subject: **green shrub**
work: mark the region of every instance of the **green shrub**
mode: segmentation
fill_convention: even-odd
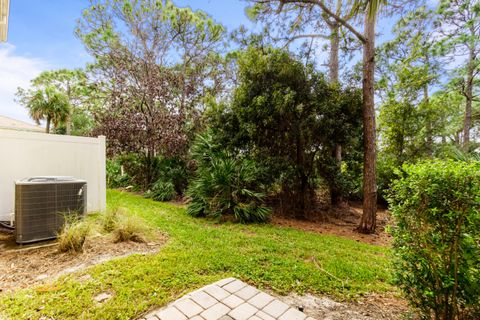
[[[131,184],[131,178],[128,174],[124,173],[122,175],[121,164],[118,159],[107,159],[106,164],[106,180],[108,188],[117,188],[126,187]]]
[[[192,172],[187,168],[187,164],[184,160],[179,157],[173,157],[169,158],[163,157],[159,157],[159,163],[157,168],[158,172],[158,182],[159,180],[173,185],[174,194],[183,195],[188,185],[188,181]]]
[[[379,152],[377,159],[377,169],[376,176],[377,186],[378,200],[386,204],[388,196],[388,193],[391,187],[392,183],[397,177],[395,172],[403,166],[398,163],[393,155],[387,152]]]
[[[130,177],[130,184],[134,190],[146,190],[151,182],[156,180],[157,178],[155,175],[156,170],[155,168],[157,164],[156,158],[150,159],[141,154],[130,153],[126,154],[123,154],[118,157],[118,163],[122,165],[126,174]]]
[[[395,280],[413,306],[420,310],[425,318],[444,319],[479,319],[480,315],[480,162],[433,161],[412,165],[405,165],[402,177],[394,182],[389,200],[396,224],[392,232],[394,236],[394,264]]]
[[[182,196],[188,184],[188,180],[191,172],[187,167],[187,163],[180,157],[167,157],[157,156],[152,158],[148,158],[142,154],[129,153],[120,155],[113,160],[107,160],[107,184],[110,188],[114,188],[131,186],[133,190],[140,191],[152,190],[159,181],[173,185],[174,194],[170,199],[177,194]],[[123,176],[121,172],[122,165],[124,169]],[[157,188],[165,188],[165,186],[157,186]]]
[[[247,159],[237,158],[216,150],[211,133],[207,132],[198,137],[192,149],[192,154],[198,164],[197,174],[187,190],[187,195],[190,200],[187,213],[193,216],[203,216],[217,218],[227,215],[233,215],[236,221],[243,222],[261,222],[267,220],[271,210],[263,205],[264,193],[260,192],[261,187],[256,183],[260,171],[253,161]]]
[[[176,194],[174,184],[170,181],[157,180],[159,181],[155,182],[151,189],[149,190],[145,193],[145,197],[150,198],[151,198],[156,201],[169,201],[175,198]]]
[[[150,232],[150,228],[146,225],[145,221],[135,216],[122,216],[118,218],[115,227],[112,233],[113,235],[113,240],[115,243],[122,242],[130,241],[137,242],[145,242]]]
[[[83,248],[86,238],[90,232],[90,226],[87,222],[78,220],[67,220],[64,225],[61,231],[58,235],[58,247],[60,252],[82,252]]]

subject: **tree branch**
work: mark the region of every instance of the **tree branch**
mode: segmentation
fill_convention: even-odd
[[[367,39],[350,24],[345,20],[333,12],[326,6],[322,0],[281,0],[281,3],[297,3],[311,4],[318,5],[321,9],[322,11],[335,20],[335,21],[343,26],[351,32],[357,37],[360,42],[365,43]]]
[[[292,37],[280,39],[274,39],[277,40],[286,40],[285,47],[287,46],[296,40],[304,38],[316,38],[329,39],[329,36],[321,34],[301,34]]]

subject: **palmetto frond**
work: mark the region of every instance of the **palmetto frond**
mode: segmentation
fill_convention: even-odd
[[[212,135],[208,131],[198,136],[192,148],[192,155],[196,161],[198,167],[196,177],[190,184],[186,195],[191,199],[186,213],[195,216],[205,216],[215,218],[219,218],[225,215],[232,215],[237,221],[244,222],[266,221],[271,210],[263,205],[265,194],[258,190],[262,187],[255,181],[258,176],[258,168],[253,161],[231,155],[217,148]]]

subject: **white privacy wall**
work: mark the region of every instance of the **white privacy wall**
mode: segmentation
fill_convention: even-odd
[[[87,181],[87,211],[104,211],[106,207],[105,137],[91,138],[18,131],[0,129],[0,220],[8,221],[14,209],[15,190],[14,182],[25,177],[53,175],[58,176],[71,176]]]

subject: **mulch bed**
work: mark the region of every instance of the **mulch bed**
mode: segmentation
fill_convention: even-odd
[[[98,236],[87,238],[82,253],[63,253],[58,251],[55,241],[27,246],[16,246],[12,245],[13,238],[11,234],[0,233],[0,247],[4,247],[0,253],[0,293],[5,292],[10,292],[36,285],[47,283],[54,280],[60,276],[84,269],[90,266],[97,264],[116,258],[127,256],[133,254],[145,254],[157,252],[167,241],[167,237],[163,234],[157,234],[154,241],[145,243],[131,242],[126,242],[114,243],[110,236]]]

